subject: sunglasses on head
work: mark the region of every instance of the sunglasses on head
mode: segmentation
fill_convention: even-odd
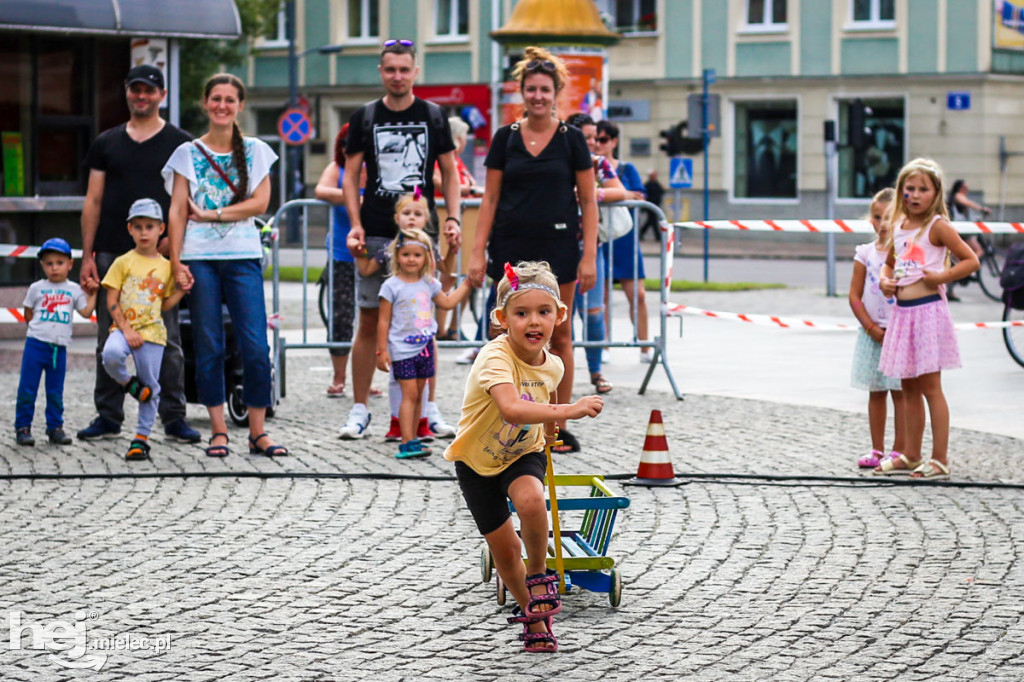
[[[383,45],[385,48],[393,46],[397,44],[406,47],[411,47],[415,45],[414,41],[403,39],[391,39],[384,42]]]
[[[600,136],[595,138],[596,142],[600,143],[601,144],[606,144],[613,140],[614,138],[606,136]]]
[[[557,70],[554,62],[546,59],[534,59],[527,63],[525,69],[527,71],[543,70],[553,72]]]

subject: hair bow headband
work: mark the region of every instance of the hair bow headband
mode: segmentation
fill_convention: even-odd
[[[413,194],[413,200],[417,201],[421,200],[422,196],[422,188],[420,185],[416,185]]]
[[[524,290],[538,290],[547,293],[553,297],[556,301],[560,300],[558,292],[551,287],[541,283],[535,282],[530,282],[520,283],[518,276],[514,268],[510,263],[506,262],[504,266],[504,274],[510,285],[510,289],[503,298],[498,308],[504,308],[512,296],[517,293]]]

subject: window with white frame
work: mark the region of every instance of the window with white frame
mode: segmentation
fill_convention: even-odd
[[[881,189],[894,186],[899,172],[905,161],[905,106],[903,98],[865,98],[863,146],[856,149],[841,143],[838,155],[838,198],[870,198]],[[845,143],[849,141],[852,99],[839,102],[839,118],[840,142]]]
[[[851,5],[852,21],[856,24],[887,24],[893,22],[895,18],[895,0],[852,0]]]
[[[735,160],[734,193],[736,198],[757,198],[788,199],[797,198],[797,102],[793,100],[772,101],[738,102],[735,109]]]
[[[348,0],[348,38],[359,40],[376,40],[379,36],[379,0]]]
[[[787,0],[747,0],[747,13],[746,17],[748,26],[769,28],[776,27],[784,27],[787,23]]]
[[[272,48],[284,47],[288,45],[287,33],[286,14],[284,9],[282,8],[275,17],[275,23],[259,43],[257,47]]]
[[[604,23],[612,30],[623,33],[638,33],[653,32],[657,30],[657,0],[594,0]]]
[[[469,0],[435,0],[435,35],[439,38],[464,38],[468,36],[469,30]]]

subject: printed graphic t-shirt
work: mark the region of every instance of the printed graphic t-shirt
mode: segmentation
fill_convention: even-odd
[[[436,128],[431,124],[429,110],[425,101],[416,98],[411,106],[401,111],[391,111],[379,99],[374,106],[374,120],[369,135],[364,134],[363,125],[365,106],[355,111],[350,119],[346,148],[348,154],[363,153],[367,173],[366,186],[360,213],[361,221],[367,236],[394,238],[397,229],[394,218],[396,200],[403,194],[411,193],[419,185],[433,215],[434,209],[433,168],[439,156],[455,149],[447,119],[442,117],[443,125]],[[436,225],[430,232],[436,235]]]
[[[200,222],[188,221],[181,253],[182,260],[229,260],[262,258],[263,252],[259,232],[253,217],[237,222]],[[228,207],[231,203],[234,193],[228,184],[213,167],[198,147],[203,144],[197,140],[179,145],[162,170],[166,192],[172,194],[175,173],[188,179],[191,199],[202,209],[214,209]],[[246,137],[244,141],[245,155],[249,176],[247,196],[251,194],[267,175],[278,157],[266,143],[256,138]],[[219,153],[203,146],[232,182],[237,184],[238,176],[232,153]]]
[[[544,450],[543,425],[512,424],[504,421],[489,392],[495,385],[512,383],[522,399],[538,403],[549,404],[564,371],[564,366],[560,358],[549,352],[545,352],[545,361],[539,366],[532,366],[519,359],[512,350],[507,335],[503,334],[482,347],[467,380],[461,416],[456,437],[445,451],[444,458],[450,461],[462,461],[481,476],[496,476],[522,455]]]
[[[151,258],[143,256],[133,250],[115,259],[101,283],[106,288],[121,291],[119,306],[131,326],[146,341],[159,345],[167,345],[167,332],[162,319],[162,301],[175,291],[170,262],[162,256]],[[117,324],[112,324],[111,331],[118,329]]]
[[[23,307],[33,309],[33,316],[28,325],[27,336],[43,342],[61,346],[68,346],[71,340],[74,311],[85,307],[88,302],[88,297],[78,284],[69,280],[61,283],[53,283],[46,279],[42,279],[33,283],[29,288],[23,303]]]
[[[862,298],[865,310],[874,322],[881,328],[887,328],[892,306],[895,304],[895,297],[886,298],[879,288],[880,269],[887,257],[887,251],[879,251],[874,241],[856,247],[854,260],[864,265],[866,269],[864,288]]]
[[[404,282],[396,276],[391,276],[382,284],[379,296],[392,304],[391,323],[388,336],[388,351],[392,361],[414,357],[435,337],[437,327],[433,306],[433,298],[442,291],[440,282],[433,278],[419,280],[413,283]]]

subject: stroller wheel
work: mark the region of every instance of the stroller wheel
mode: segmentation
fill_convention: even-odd
[[[248,426],[249,417],[247,408],[242,399],[242,385],[236,385],[231,391],[228,397],[227,404],[228,412],[231,419],[237,426]]]

